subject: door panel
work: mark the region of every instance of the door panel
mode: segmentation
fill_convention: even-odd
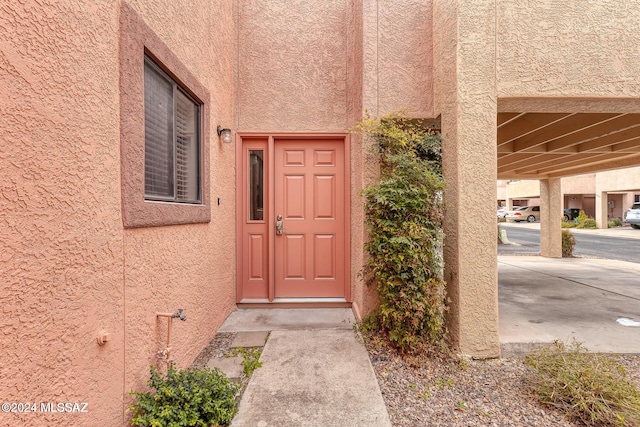
[[[305,175],[286,175],[281,177],[284,185],[283,190],[284,210],[284,214],[283,218],[286,220],[304,220],[305,210]]]
[[[315,279],[336,279],[335,270],[335,262],[336,258],[335,235],[315,235],[314,249],[316,253],[314,260],[314,267]]]
[[[306,275],[305,266],[306,268],[305,257],[305,235],[289,234],[283,235],[284,243],[284,253],[282,257],[284,264],[284,279],[287,280],[305,279]]]
[[[259,280],[261,281],[266,279],[266,265],[265,260],[266,260],[264,248],[265,248],[265,240],[263,234],[249,234],[249,257],[248,261],[249,269],[249,280]]]
[[[275,140],[275,162],[274,215],[283,215],[283,234],[275,236],[274,248],[275,252],[275,298],[308,297],[344,297],[345,252],[344,159],[344,140]]]
[[[238,290],[237,295],[238,301],[247,300],[259,300],[266,301],[268,297],[270,274],[274,271],[269,269],[269,228],[271,224],[265,204],[269,194],[268,190],[265,186],[266,180],[266,167],[269,161],[268,150],[268,138],[264,137],[244,138],[242,145],[239,180],[240,196],[238,207],[237,221],[241,224],[239,236],[240,236],[238,268]]]

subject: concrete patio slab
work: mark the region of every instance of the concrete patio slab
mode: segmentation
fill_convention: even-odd
[[[242,363],[244,357],[239,356],[235,357],[215,357],[209,360],[206,367],[213,368],[217,368],[221,370],[230,380],[238,381],[242,377],[243,373],[243,368]]]
[[[499,256],[498,260],[499,274],[500,339],[504,349],[528,348],[525,344],[548,342],[555,340],[568,341],[575,339],[594,352],[640,353],[640,327],[628,326],[618,323],[618,319],[624,318],[640,322],[640,264],[598,259],[576,258],[552,259],[535,256]]]
[[[231,348],[236,348],[241,347],[245,348],[256,347],[262,347],[265,345],[269,332],[267,331],[243,331],[237,333],[231,345]]]
[[[314,328],[331,329],[352,329],[355,319],[352,310],[348,308],[331,308],[327,309],[242,309],[232,312],[218,331],[221,332],[260,331],[285,330],[294,330]]]

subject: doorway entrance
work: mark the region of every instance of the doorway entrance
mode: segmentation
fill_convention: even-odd
[[[259,135],[246,134],[238,136],[238,266],[237,303],[317,302],[347,302],[349,298],[348,272],[349,268],[349,198],[348,141],[346,135]]]

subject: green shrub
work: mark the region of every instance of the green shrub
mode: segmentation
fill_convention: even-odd
[[[608,221],[608,228],[610,228],[619,227],[623,225],[623,222],[621,218],[614,218]]]
[[[593,229],[597,228],[597,225],[595,220],[591,218],[582,210],[581,210],[575,222],[575,227],[581,229]],[[563,227],[565,223],[563,221]],[[568,228],[571,226],[567,227]]]
[[[586,219],[578,222],[576,228],[583,229],[593,229],[597,228],[596,220],[589,218]]]
[[[574,221],[562,221],[562,228],[575,228],[577,225],[578,224]]]
[[[364,189],[366,222],[369,239],[364,246],[369,255],[365,269],[376,284],[380,301],[380,327],[394,346],[407,355],[422,351],[425,343],[440,344],[444,334],[444,319],[446,308],[445,285],[442,275],[441,247],[443,242],[442,223],[443,217],[442,194],[444,183],[441,166],[441,148],[439,135],[423,127],[421,123],[393,114],[378,120],[367,117],[354,130],[373,137],[376,143],[375,153],[380,163],[380,181]]]
[[[131,392],[137,397],[137,401],[129,408],[135,412],[132,421],[133,426],[157,427],[164,426],[180,427],[185,426],[210,427],[212,425],[229,425],[236,411],[239,385],[229,381],[222,372],[217,369],[177,370],[171,365],[165,377],[153,365],[150,370],[151,374],[148,384],[155,392]]]
[[[589,219],[589,216],[582,210],[581,209],[577,218],[577,221],[578,223],[583,222],[588,219]]]
[[[562,257],[572,257],[574,248],[576,243],[575,238],[572,233],[568,230],[562,230]]]
[[[575,342],[567,346],[555,340],[553,344],[540,348],[525,358],[525,362],[534,368],[537,374],[534,383],[541,402],[555,406],[588,426],[605,425],[628,426],[640,426],[640,393],[637,388],[631,381],[625,369],[614,356],[591,353],[579,343]]]

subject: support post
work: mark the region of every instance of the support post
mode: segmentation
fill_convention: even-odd
[[[541,256],[553,258],[562,258],[562,225],[561,227],[563,203],[560,178],[552,178],[540,180],[540,200],[541,204],[540,225],[540,238]]]
[[[436,107],[441,114],[443,141],[443,166],[446,182],[445,197],[445,243],[444,247],[445,273],[448,295],[451,301],[448,322],[450,338],[455,351],[462,355],[477,358],[500,357],[498,323],[497,249],[495,207],[497,196],[497,93],[495,75],[495,32],[495,0],[485,0],[478,2],[435,2],[434,7],[434,56],[437,60],[435,85]],[[473,205],[473,214],[468,213]]]

